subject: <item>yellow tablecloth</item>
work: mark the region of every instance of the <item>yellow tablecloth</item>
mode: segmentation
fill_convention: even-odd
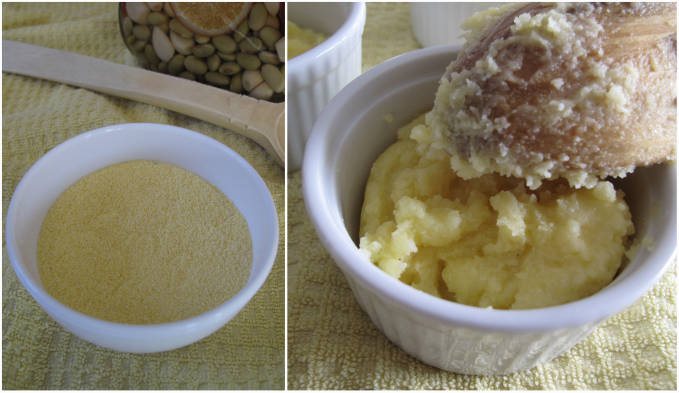
[[[192,345],[169,352],[141,355],[114,352],[88,343],[74,336],[55,323],[39,306],[19,283],[9,263],[3,236],[2,317],[2,384],[6,389],[283,389],[284,382],[284,171],[254,142],[216,126],[162,109],[59,84],[3,73],[2,112],[3,228],[10,198],[18,182],[31,165],[47,151],[66,139],[88,130],[117,123],[150,122],[175,125],[202,133],[220,141],[245,158],[264,179],[271,192],[279,213],[281,241],[274,267],[266,283],[253,299],[232,321],[212,335]],[[117,3],[81,4],[6,4],[2,6],[3,38],[75,52],[131,65],[136,61],[125,47],[119,33]]]
[[[320,243],[306,213],[302,197],[300,172],[289,175],[288,197],[288,388],[293,389],[669,389],[676,390],[676,262],[651,291],[633,306],[602,324],[591,336],[557,359],[530,370],[507,376],[487,377],[458,375],[427,366],[408,355],[390,342],[372,323],[356,302],[342,274]],[[419,48],[410,26],[408,4],[368,3],[367,19],[363,41],[363,71],[398,54]]]

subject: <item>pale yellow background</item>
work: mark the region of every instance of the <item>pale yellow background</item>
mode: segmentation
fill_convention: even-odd
[[[346,281],[318,240],[305,210],[302,198],[300,172],[290,174],[288,189],[288,283],[288,388],[293,389],[676,389],[676,264],[647,295],[627,310],[613,317],[596,330],[589,338],[555,360],[528,371],[500,377],[482,377],[457,375],[425,365],[411,357],[390,342],[371,322],[355,301]],[[398,54],[419,48],[410,28],[408,4],[368,3],[367,19],[363,40],[363,71]]]
[[[284,382],[284,171],[256,143],[216,126],[158,108],[63,85],[3,73],[2,131],[3,209],[3,229],[8,204],[16,185],[30,166],[46,152],[61,142],[80,133],[103,126],[131,122],[151,122],[175,125],[205,134],[225,144],[245,158],[263,178],[271,192],[279,214],[280,246],[273,270],[265,284],[252,300],[232,321],[212,335],[190,346],[164,353],[141,355],[114,352],[88,343],[65,331],[46,314],[19,283],[8,260],[3,236],[2,316],[2,388],[10,389],[283,389]],[[119,33],[117,3],[95,4],[2,4],[3,38],[70,51],[130,65],[135,61],[125,47]]]

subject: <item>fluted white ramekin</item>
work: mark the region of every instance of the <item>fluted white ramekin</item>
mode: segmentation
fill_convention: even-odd
[[[396,138],[396,129],[431,108],[438,82],[446,67],[454,58],[458,47],[436,46],[404,54],[379,65],[360,76],[335,96],[320,115],[307,144],[303,168],[303,191],[308,212],[322,243],[346,277],[359,304],[390,340],[423,362],[446,370],[468,374],[505,374],[529,368],[558,356],[588,335],[600,322],[629,306],[638,299],[659,279],[671,260],[676,248],[676,164],[668,164],[639,169],[617,184],[624,189],[632,213],[638,239],[650,239],[654,247],[641,249],[610,285],[590,297],[560,306],[529,310],[496,310],[465,306],[429,295],[388,276],[358,252],[359,222],[365,184],[374,161]]]
[[[460,27],[460,24],[475,13],[491,7],[498,7],[509,3],[475,2],[414,2],[410,4],[411,23],[413,32],[418,42],[424,47],[446,44],[452,44],[461,45],[465,42],[462,37],[463,31]]]
[[[246,305],[263,284],[271,271],[278,247],[278,223],[276,210],[268,188],[256,171],[239,155],[219,142],[207,136],[181,128],[162,124],[130,123],[109,126],[83,133],[64,142],[48,152],[29,169],[16,188],[9,205],[6,222],[6,243],[10,261],[19,280],[31,295],[52,318],[66,329],[85,340],[104,347],[125,352],[144,353],[170,350],[190,344],[203,338],[225,325]],[[228,197],[243,215],[248,225],[252,242],[252,265],[248,281],[240,291],[225,302],[202,314],[180,321],[159,324],[137,325],[111,322],[92,317],[73,310],[50,295],[43,287],[38,270],[37,251],[38,237],[43,220],[49,209],[61,193],[83,176],[113,164],[138,159],[155,160],[169,163],[194,173],[212,184]]]
[[[288,61],[287,66],[287,138],[287,169],[291,171],[299,169],[302,162],[306,140],[318,115],[329,100],[346,85],[361,73],[361,38],[365,23],[366,13],[365,4],[361,2],[349,3],[298,3],[290,2],[288,6],[288,19],[303,27],[326,34],[329,38],[314,48]]]

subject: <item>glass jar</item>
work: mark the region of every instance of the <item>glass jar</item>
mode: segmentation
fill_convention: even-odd
[[[119,4],[119,21],[121,34],[127,47],[148,69],[181,77],[257,98],[277,102],[284,101],[285,43],[284,2],[254,3],[195,3],[131,2]]]

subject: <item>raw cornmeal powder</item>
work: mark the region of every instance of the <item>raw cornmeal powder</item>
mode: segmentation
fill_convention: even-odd
[[[98,318],[123,323],[147,324],[177,321],[208,311],[236,294],[247,282],[251,265],[251,240],[245,219],[229,199],[215,187],[196,175],[167,163],[137,160],[109,166],[84,177],[65,191],[52,206],[43,222],[38,242],[38,261],[41,280],[49,294],[73,309]]]

